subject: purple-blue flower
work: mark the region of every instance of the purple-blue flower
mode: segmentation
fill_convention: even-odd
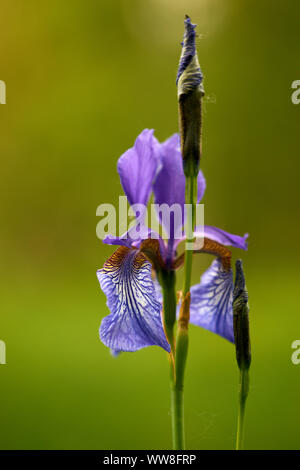
[[[157,345],[169,352],[170,348],[163,328],[161,297],[154,272],[160,269],[177,269],[182,263],[182,257],[177,257],[177,246],[180,241],[177,236],[185,220],[170,225],[167,242],[142,223],[140,223],[140,238],[133,237],[130,230],[120,237],[112,236],[106,237],[103,243],[120,246],[97,273],[101,287],[107,298],[107,305],[111,313],[103,319],[100,328],[100,337],[104,344],[114,351],[134,351],[150,345]],[[183,208],[185,201],[185,179],[183,171],[179,137],[176,133],[163,143],[159,143],[152,130],[145,129],[138,137],[133,147],[123,154],[118,161],[118,171],[123,189],[130,205],[141,204],[146,205],[152,193],[156,204],[178,204]],[[204,246],[198,251],[212,254],[216,257],[211,266],[202,277],[200,284],[193,286],[191,290],[190,322],[216,333],[234,343],[233,328],[232,299],[233,286],[231,266],[231,254],[226,245],[247,250],[247,235],[241,236],[231,234],[213,226],[205,226],[194,229],[196,236],[204,237]],[[201,170],[198,176],[198,203],[203,196],[206,184]]]

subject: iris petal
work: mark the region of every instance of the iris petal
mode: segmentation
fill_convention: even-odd
[[[163,303],[163,300],[162,289],[158,281],[156,275],[155,278],[154,277],[153,282],[155,290],[155,294],[158,301],[161,305],[162,307]]]
[[[120,355],[121,351],[110,349],[110,352],[112,356],[116,358],[117,357]]]
[[[205,225],[203,232],[203,227],[195,227],[195,234],[196,238],[205,237],[222,244],[228,246],[239,248],[247,251],[247,242],[248,234],[245,234],[243,237],[235,234],[231,234],[219,228],[211,226]]]
[[[167,204],[170,208],[173,204],[177,204],[181,207],[182,215],[184,215],[185,193],[185,178],[183,170],[182,159],[180,148],[180,139],[178,134],[174,134],[170,138],[160,145],[160,151],[161,167],[155,180],[153,187],[155,198],[155,203],[160,205],[163,204]],[[206,185],[205,179],[201,170],[198,175],[198,201],[199,203],[204,194]],[[184,223],[183,216],[179,226],[174,228],[174,232],[180,229]],[[161,214],[158,221],[162,222]]]
[[[194,246],[194,250],[200,249],[202,246],[203,239],[206,238],[214,241],[226,246],[230,246],[242,249],[246,251],[248,247],[247,240],[248,236],[247,232],[244,236],[235,235],[213,226],[204,225],[196,227],[194,232],[196,239]],[[186,239],[185,233],[182,238],[177,240],[173,247],[174,251],[176,251],[179,243]]]
[[[114,351],[135,351],[147,346],[157,345],[169,352],[170,346],[166,339],[161,320],[161,306],[156,297],[154,284],[151,278],[151,265],[140,251],[122,246],[111,256],[97,274],[101,287],[107,298],[107,305],[112,313],[103,319],[100,328],[100,337],[103,343]]]
[[[190,323],[197,325],[221,336],[229,341],[234,343],[232,302],[233,298],[233,278],[232,271],[225,271],[222,267],[220,260],[214,260],[210,267],[202,276],[200,284],[196,285],[191,288]]]
[[[119,159],[117,167],[123,189],[128,199],[130,205],[137,204],[147,205],[152,188],[152,184],[158,169],[159,159],[159,143],[153,135],[154,130],[145,129],[137,138],[133,147],[125,152]]]

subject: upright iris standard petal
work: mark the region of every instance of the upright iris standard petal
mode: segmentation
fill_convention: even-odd
[[[101,287],[107,298],[107,305],[112,313],[103,319],[100,328],[100,337],[104,344],[115,351],[135,351],[147,346],[157,345],[169,352],[170,348],[163,329],[161,317],[161,306],[156,297],[154,284],[151,278],[151,265],[140,251],[122,246],[111,256],[97,273]]]
[[[222,244],[222,245],[235,247],[240,249],[247,250],[247,242],[248,234],[245,234],[243,237],[235,234],[231,234],[219,228],[211,226],[206,225],[203,227],[195,227],[195,234],[196,238],[202,239],[205,237]],[[195,249],[197,249],[197,239],[195,245]]]
[[[209,268],[202,276],[200,284],[196,285],[191,288],[190,322],[217,334],[234,343],[233,320],[232,299],[233,301],[233,278],[232,271],[225,271],[222,266],[221,262],[217,259],[212,264]]]
[[[180,139],[178,134],[174,134],[170,138],[160,145],[160,162],[161,164],[159,172],[154,183],[153,188],[155,199],[155,203],[159,205],[166,204],[170,207],[174,204],[178,204],[181,210],[182,216],[181,220],[168,235],[172,235],[172,233],[176,233],[184,224],[183,215],[184,217],[185,189],[185,178],[183,170],[182,159],[180,147]],[[199,171],[198,178],[198,203],[202,198],[205,191],[206,183],[202,171]],[[159,214],[159,221],[162,223],[161,211]],[[163,222],[163,224],[165,229],[167,228]]]
[[[126,151],[120,158],[117,166],[122,186],[127,197],[130,205],[137,204],[147,205],[152,188],[152,184],[158,169],[159,157],[159,143],[153,135],[153,130],[144,129],[135,142],[134,147]]]

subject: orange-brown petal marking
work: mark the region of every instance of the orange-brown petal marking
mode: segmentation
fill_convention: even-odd
[[[104,264],[103,268],[109,269],[110,268],[114,268],[122,264],[122,263],[128,254],[130,250],[130,248],[124,246],[120,246],[106,261]]]
[[[123,263],[126,259],[130,251],[135,250],[136,254],[134,258],[133,265],[134,269],[141,269],[148,261],[146,257],[142,253],[137,251],[136,248],[129,248],[124,246],[120,246],[108,259],[104,264],[102,269],[110,270],[114,270],[117,268],[121,267]]]
[[[140,246],[140,250],[152,264],[153,268],[158,272],[159,268],[164,267],[165,264],[162,258],[160,251],[159,241],[156,239],[147,239],[142,242]]]
[[[208,238],[204,238],[204,242],[202,248],[198,250],[195,250],[194,253],[206,253],[214,255],[221,259],[222,267],[223,267],[226,272],[230,271],[231,267],[231,252],[228,248],[221,244]]]

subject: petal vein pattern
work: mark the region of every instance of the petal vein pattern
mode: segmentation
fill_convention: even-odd
[[[212,264],[202,276],[200,284],[193,286],[191,290],[190,322],[196,325],[204,328],[225,338],[231,342],[234,342],[232,301],[233,299],[233,280],[232,271],[225,271],[222,267],[220,260],[214,260]]]
[[[114,350],[123,351],[134,351],[150,345],[157,345],[169,352],[170,347],[164,334],[161,317],[161,305],[157,299],[154,285],[151,276],[151,265],[142,253],[137,250],[124,247],[120,247],[97,273],[101,287],[107,298],[107,305],[112,313],[103,319],[100,328],[100,337],[104,344]]]

